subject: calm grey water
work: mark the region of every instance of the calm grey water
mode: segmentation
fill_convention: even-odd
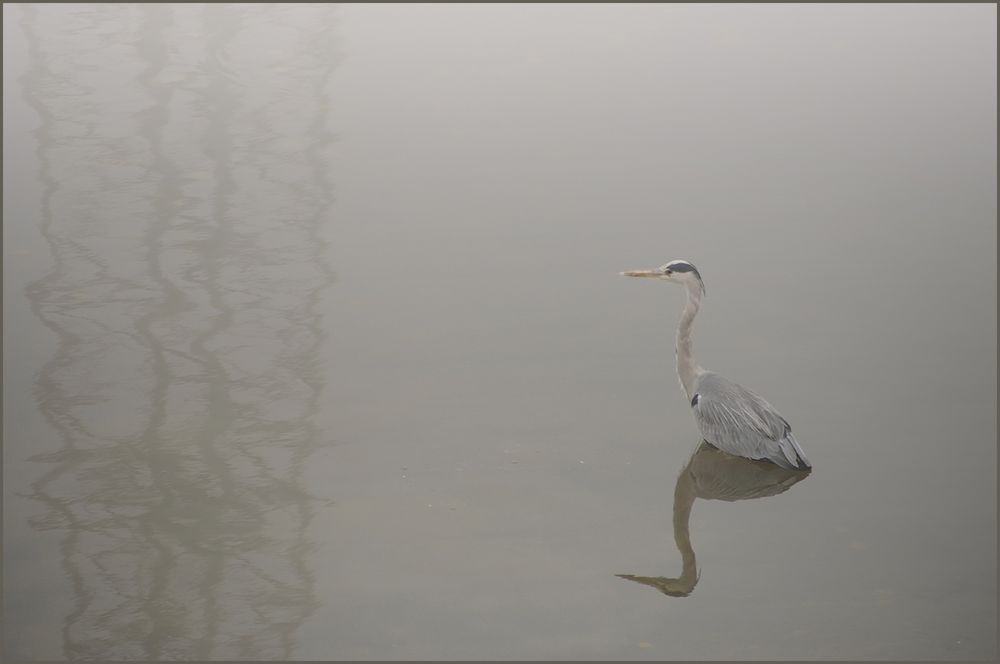
[[[992,659],[996,650],[996,6],[222,5],[4,5],[4,609],[6,657],[29,659]],[[672,338],[684,295],[673,285],[622,279],[620,270],[653,267],[675,257],[695,261],[708,283],[694,344],[702,364],[760,392],[786,415],[815,467],[806,477],[704,450],[673,370]]]

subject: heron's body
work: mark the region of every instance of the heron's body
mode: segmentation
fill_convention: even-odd
[[[698,377],[691,403],[696,422],[704,439],[714,446],[733,455],[754,459],[765,459],[785,468],[810,468],[810,464],[792,433],[790,425],[768,402],[751,391],[713,372],[704,372]]]
[[[653,277],[680,283],[686,287],[687,299],[676,336],[677,371],[683,389],[689,401],[697,424],[705,441],[728,453],[746,458],[768,460],[784,468],[805,469],[812,467],[792,433],[790,425],[767,401],[749,390],[715,373],[704,370],[694,359],[691,341],[691,328],[704,294],[704,285],[700,275],[691,263],[679,260],[670,262],[658,270],[626,272],[626,276]]]

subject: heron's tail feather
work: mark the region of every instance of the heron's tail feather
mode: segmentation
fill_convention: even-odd
[[[786,461],[789,465],[785,467],[804,470],[812,467],[805,455],[801,447],[789,430],[784,438],[777,442],[784,458],[780,460],[775,460],[779,465],[786,466],[780,461]]]

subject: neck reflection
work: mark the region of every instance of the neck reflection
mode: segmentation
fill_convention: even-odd
[[[763,498],[781,494],[810,475],[810,471],[789,470],[768,462],[747,459],[730,455],[703,441],[679,475],[675,485],[673,509],[673,529],[675,542],[682,559],[682,571],[680,577],[642,576],[627,574],[615,575],[621,578],[652,587],[669,596],[686,597],[692,592],[700,579],[690,535],[690,516],[696,497],[708,500],[738,501]]]

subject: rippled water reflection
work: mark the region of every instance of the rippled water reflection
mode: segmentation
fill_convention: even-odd
[[[334,68],[333,7],[316,6],[290,13],[273,6],[148,6],[24,7],[21,12],[31,63],[23,79],[24,95],[42,120],[35,132],[43,186],[41,228],[55,265],[25,290],[37,317],[58,337],[58,349],[41,370],[34,389],[43,415],[62,441],[60,450],[30,457],[47,469],[31,486],[31,498],[44,509],[31,520],[34,528],[59,532],[62,564],[75,604],[62,626],[62,654],[72,659],[289,658],[295,629],[317,608],[310,565],[308,527],[319,497],[302,483],[302,468],[321,441],[314,421],[324,377],[316,370],[318,348],[325,336],[317,306],[321,291],[334,281],[317,228],[327,221],[333,190],[324,153],[332,138],[324,127],[325,87]],[[260,50],[240,47],[264,36],[268,45]]]

